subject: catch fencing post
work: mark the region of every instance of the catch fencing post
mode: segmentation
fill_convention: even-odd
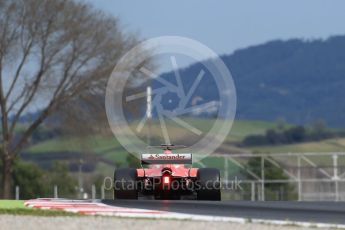
[[[57,185],[54,185],[54,198],[58,198],[58,189]]]
[[[147,122],[148,126],[147,139],[148,146],[150,146],[151,140],[151,128],[152,110],[152,89],[150,85],[149,87],[148,85],[146,94],[147,104],[147,109],[146,114]]]
[[[339,187],[338,178],[339,180],[338,173],[338,155],[336,154],[334,154],[332,155],[333,159],[333,177],[335,185],[335,201],[339,201]]]
[[[95,200],[96,198],[96,187],[93,183],[92,188],[92,200]]]
[[[255,201],[255,183],[253,180],[251,183],[251,201]]]
[[[297,170],[298,177],[297,175],[298,179],[298,201],[302,201],[302,189],[301,174],[301,157],[299,156],[297,156],[297,169],[298,171]]]
[[[225,156],[224,158],[224,178],[226,183],[228,183],[228,160]]]
[[[261,197],[261,201],[265,201],[265,175],[264,162],[264,158],[265,157],[261,156],[261,194],[262,192]]]
[[[19,201],[20,191],[18,184],[15,188],[15,198],[17,201],[18,199]]]

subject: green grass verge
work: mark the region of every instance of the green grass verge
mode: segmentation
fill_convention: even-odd
[[[3,209],[10,209],[25,208],[24,203],[24,201],[20,200],[0,200],[0,210]]]
[[[0,200],[0,215],[8,214],[9,215],[24,215],[45,216],[83,216],[83,214],[75,213],[68,212],[60,210],[46,210],[33,208],[29,208],[24,206],[24,201],[20,200]]]
[[[77,213],[68,212],[60,210],[46,210],[30,208],[14,208],[10,209],[0,209],[0,215],[22,215],[41,216],[84,216],[83,214]]]

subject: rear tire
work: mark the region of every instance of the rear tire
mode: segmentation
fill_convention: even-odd
[[[122,168],[120,169],[116,169],[114,173],[114,199],[138,199],[137,182],[137,173],[136,169],[128,168]]]
[[[198,169],[197,176],[197,180],[199,187],[197,190],[197,200],[208,200],[219,201],[221,200],[220,181],[220,173],[218,169],[212,168],[200,168],[202,169]]]

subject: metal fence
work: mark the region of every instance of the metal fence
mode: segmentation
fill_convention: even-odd
[[[246,154],[218,155],[213,157],[221,157],[224,163],[222,173],[224,189],[222,194],[224,199],[239,200],[258,200],[262,201],[269,200],[287,200],[310,201],[345,201],[345,153],[285,153],[283,154]],[[234,182],[241,185],[234,188]]]

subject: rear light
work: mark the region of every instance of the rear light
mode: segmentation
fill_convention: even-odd
[[[163,184],[170,184],[170,176],[163,176]]]

